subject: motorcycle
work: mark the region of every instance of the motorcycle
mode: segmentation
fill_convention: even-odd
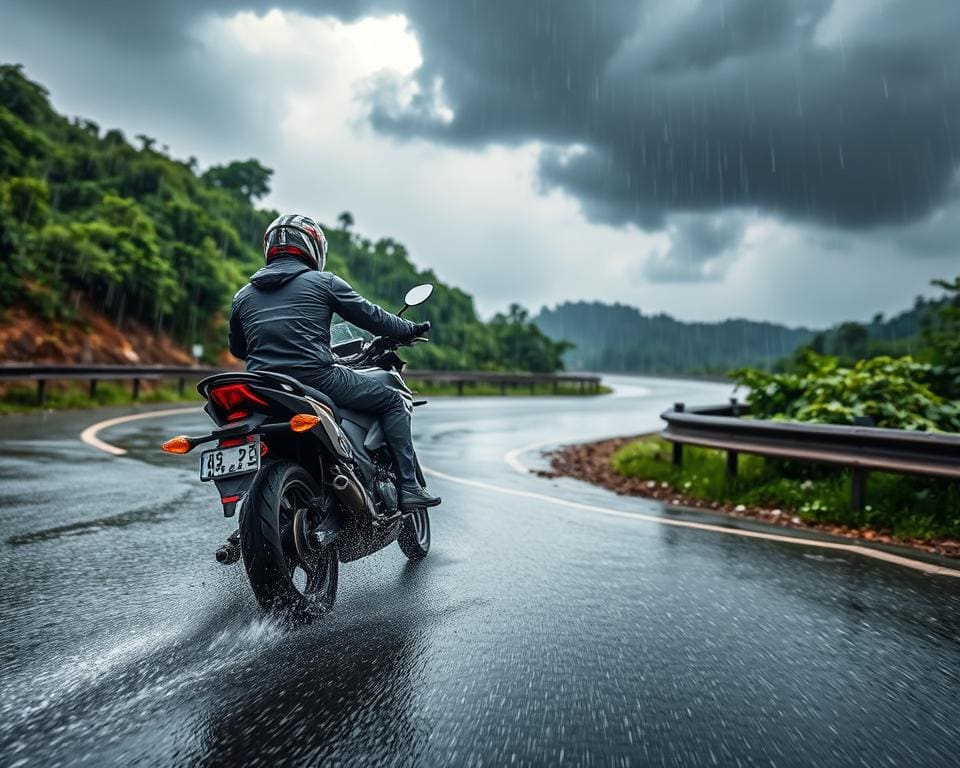
[[[431,539],[428,511],[400,512],[398,476],[380,424],[375,416],[338,407],[323,393],[279,372],[236,372],[218,373],[199,382],[197,391],[206,399],[205,411],[218,426],[209,435],[175,437],[163,443],[162,450],[181,455],[207,443],[217,443],[200,454],[200,480],[217,486],[225,518],[239,513],[238,529],[216,553],[216,560],[228,566],[242,559],[254,596],[265,611],[306,619],[321,617],[334,607],[340,563],[352,561],[379,551],[396,541],[404,554],[414,562],[428,555]],[[399,391],[410,413],[426,401],[416,399],[401,377],[405,364],[396,351],[402,346],[428,340],[420,337],[407,342],[384,337],[362,338],[345,322],[332,327],[331,348],[339,363]],[[398,315],[429,300],[434,287],[428,283],[411,288]],[[425,485],[419,461],[416,468],[420,485]]]

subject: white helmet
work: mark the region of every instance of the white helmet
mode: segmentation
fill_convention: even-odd
[[[268,227],[264,235],[263,244],[264,259],[267,263],[281,255],[295,255],[317,271],[324,271],[328,249],[327,240],[320,226],[311,218],[300,215],[282,215],[275,219]]]

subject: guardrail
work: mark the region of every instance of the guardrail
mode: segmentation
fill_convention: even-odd
[[[141,382],[145,380],[177,379],[179,392],[182,396],[186,382],[229,370],[223,367],[162,366],[0,364],[0,381],[36,382],[37,403],[42,404],[45,400],[47,381],[89,381],[89,392],[91,399],[96,393],[97,383],[101,381],[132,381],[132,399],[139,398]],[[584,376],[565,374],[536,374],[516,373],[409,370],[404,375],[407,380],[456,385],[458,395],[463,395],[465,385],[483,383],[500,385],[501,394],[506,394],[508,387],[528,387],[533,393],[538,384],[551,383],[555,394],[562,383],[578,384],[581,393],[599,392],[601,379],[597,376]]]
[[[867,475],[870,470],[904,474],[960,479],[960,435],[899,430],[873,427],[867,420],[854,426],[798,423],[738,418],[749,413],[749,408],[734,399],[727,405],[687,409],[683,403],[676,403],[674,409],[660,414],[667,424],[661,435],[673,444],[673,464],[681,467],[684,443],[727,451],[727,475],[736,476],[739,452],[787,460],[838,465],[851,469],[851,504],[856,509],[864,508]]]

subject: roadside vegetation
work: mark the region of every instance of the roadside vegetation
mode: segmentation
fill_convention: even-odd
[[[647,437],[621,447],[609,461],[620,476],[667,487],[686,498],[722,505],[743,505],[746,509],[773,511],[806,522],[888,534],[904,539],[960,538],[960,484],[953,481],[871,472],[867,481],[869,505],[858,511],[851,506],[850,473],[842,469],[740,455],[738,476],[727,478],[725,452],[685,445],[682,469],[672,466],[670,445],[658,437]],[[737,383],[746,389],[751,418],[835,424],[863,424],[903,430],[960,432],[960,276],[952,282],[937,281],[948,293],[917,338],[917,357],[878,355],[851,360],[821,353],[809,345],[797,351],[784,372],[772,373],[749,368],[734,373]]]
[[[760,517],[775,522],[784,522],[795,516],[804,522],[839,527],[838,534],[856,530],[891,535],[901,539],[960,538],[960,487],[954,482],[871,472],[867,483],[869,504],[861,511],[850,505],[850,477],[847,471],[767,459],[741,454],[737,477],[726,477],[726,452],[684,445],[683,467],[675,468],[671,461],[671,444],[653,435],[628,444],[612,455],[611,463],[618,474],[658,485],[665,482],[669,491],[688,498],[721,505],[728,509],[741,505],[747,510],[764,510]]]
[[[146,382],[142,383],[138,398],[134,400],[130,383],[99,382],[95,394],[91,398],[88,383],[60,382],[50,382],[46,390],[44,404],[38,404],[36,387],[31,385],[11,385],[0,390],[0,415],[53,410],[82,409],[139,404],[166,403],[195,403],[200,406],[202,401],[193,384],[188,385],[181,396],[176,386]]]

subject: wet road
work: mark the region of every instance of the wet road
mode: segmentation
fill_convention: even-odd
[[[715,402],[728,394],[720,385],[660,380],[622,381],[618,395],[593,399],[438,399],[417,412],[416,437],[424,464],[442,473],[485,483],[481,489],[433,477],[445,505],[433,513],[433,550],[423,563],[409,564],[396,546],[341,569],[338,604],[331,617],[313,626],[291,631],[261,619],[240,567],[223,568],[211,555],[233,524],[222,518],[212,490],[196,481],[193,457],[167,457],[154,450],[163,437],[201,429],[200,413],[145,420],[107,429],[99,436],[130,451],[113,458],[78,441],[82,428],[119,410],[0,419],[0,552],[4,579],[0,604],[0,765],[316,765],[330,762],[354,765],[957,765],[960,720],[960,582],[845,553],[677,527],[561,506],[533,494],[676,519],[705,519],[566,481],[523,476],[503,460],[505,452],[534,443],[640,432],[658,426],[657,413],[672,401]],[[529,450],[519,460],[535,466],[539,451]]]

